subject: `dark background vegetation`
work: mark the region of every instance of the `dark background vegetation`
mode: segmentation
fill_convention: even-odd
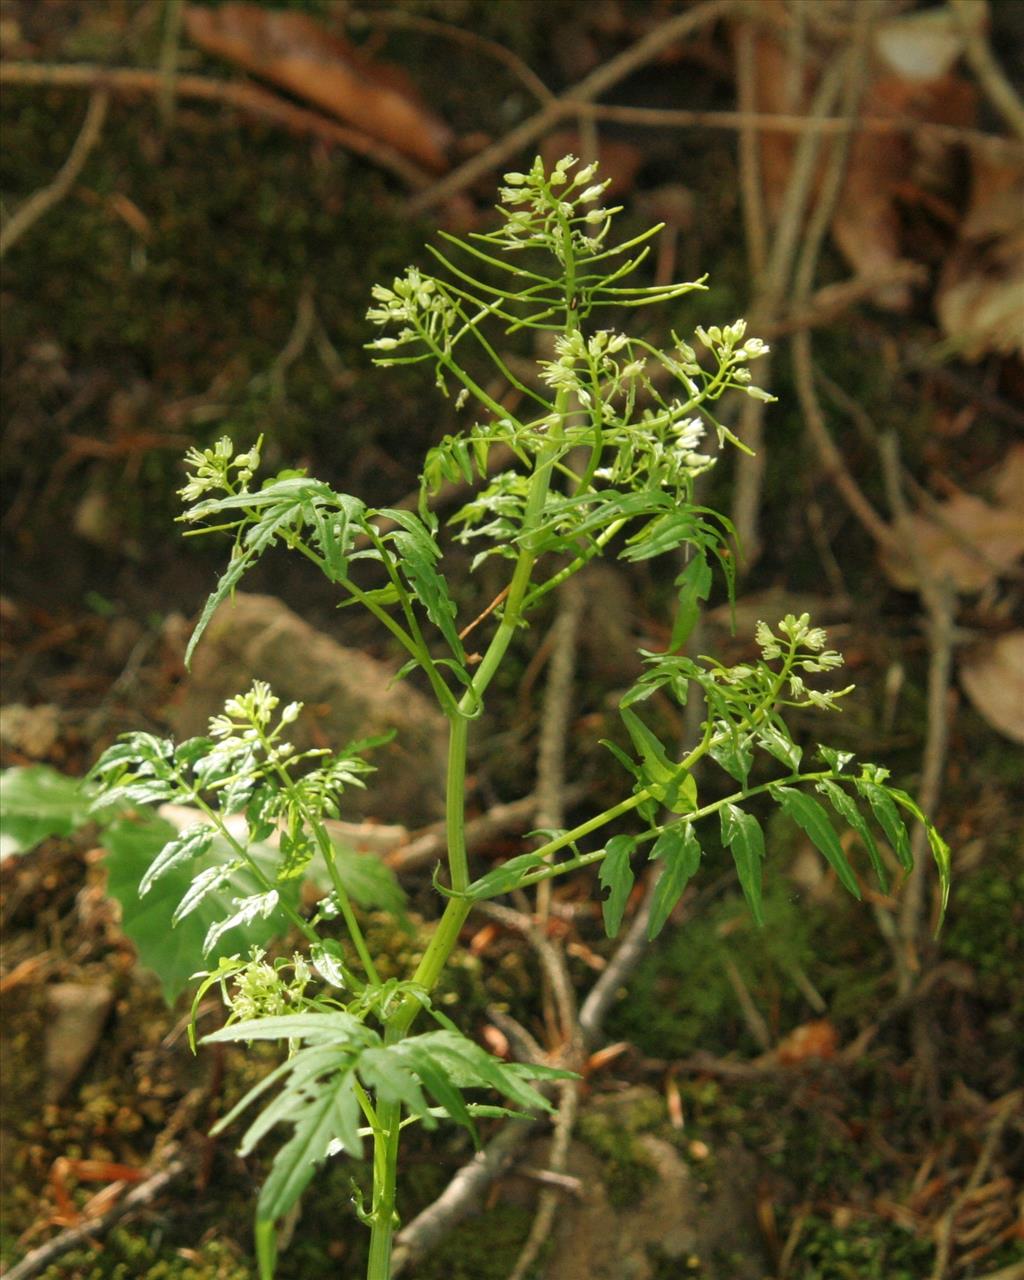
[[[809,1280],[1020,1277],[1022,1152],[1019,1041],[1022,999],[1021,716],[995,718],[963,692],[963,664],[1020,627],[1021,573],[1013,551],[948,606],[953,675],[928,697],[937,644],[926,565],[945,554],[924,525],[900,525],[901,540],[920,538],[917,577],[882,568],[877,541],[838,496],[792,380],[786,320],[800,309],[785,295],[768,318],[778,331],[759,512],[762,549],[742,578],[737,639],[718,610],[706,641],[737,657],[762,610],[815,609],[846,653],[860,691],[827,739],[885,764],[914,792],[938,715],[948,730],[935,818],[955,850],[949,921],[935,946],[915,937],[924,994],[899,1005],[896,957],[869,907],[842,899],[784,823],[770,828],[778,879],[764,933],[751,926],[731,878],[716,877],[644,959],[608,1033],[631,1047],[589,1078],[580,1140],[599,1156],[617,1212],[628,1213],[654,1177],[636,1133],[667,1136],[712,1200],[722,1181],[741,1188],[735,1253],[693,1260],[687,1273],[716,1280],[752,1275]],[[488,173],[449,202],[410,215],[408,185],[372,158],[219,103],[180,98],[166,121],[153,93],[113,94],[101,136],[71,190],[6,255],[2,285],[4,706],[52,709],[52,731],[5,735],[5,764],[47,763],[80,774],[119,731],[163,726],[182,689],[181,635],[212,584],[223,548],[182,541],[174,524],[183,451],[228,433],[240,448],[263,433],[269,468],[297,465],[371,502],[390,503],[413,491],[423,450],[457,420],[420,371],[373,371],[364,348],[369,288],[416,260],[439,225],[485,227],[497,172]],[[96,1186],[53,1172],[60,1158],[146,1166],[173,1115],[198,1154],[194,1173],[152,1209],[46,1269],[48,1279],[245,1280],[254,1275],[246,1223],[260,1165],[200,1136],[259,1067],[185,1049],[181,1006],[166,1010],[153,976],[139,970],[103,891],[103,870],[85,833],[5,864],[3,1257],[10,1262],[69,1222]],[[876,431],[897,437],[914,514],[965,491],[998,506],[1001,475],[1022,448],[1020,309],[1007,315],[1005,342],[956,343],[939,314],[944,269],[959,250],[972,199],[971,147],[951,145],[928,178],[917,161],[892,199],[901,259],[918,264],[913,290],[895,311],[869,289],[814,328],[814,362],[841,391],[824,404],[845,472],[892,524]],[[504,135],[537,107],[515,72],[453,33],[474,33],[513,51],[557,94],[687,7],[671,0],[410,0],[395,7],[280,0],[413,77],[425,104],[452,129],[452,166]],[[614,160],[629,228],[676,209],[675,276],[710,274],[710,288],[658,320],[660,336],[749,313],[757,297],[745,237],[736,130],[598,123],[593,135],[565,137],[561,151],[598,142]],[[156,0],[2,0],[0,32],[7,61],[155,67],[169,8]],[[734,44],[740,24],[803,10],[811,49],[846,38],[856,4],[794,0],[708,28],[615,86],[604,102],[730,112],[737,102]],[[59,171],[81,127],[88,93],[55,84],[3,84],[0,184],[5,218]],[[89,1068],[61,1100],[43,1103],[44,987],[58,981],[104,982],[116,1002]],[[525,642],[499,691],[510,730],[476,758],[476,808],[530,791],[539,691]],[[535,957],[511,934],[461,964],[451,978],[467,1026],[478,1031],[496,999],[541,1035]],[[283,1276],[357,1275],[361,1228],[347,1212],[348,1172],[332,1167],[315,1183]],[[530,1225],[529,1198],[503,1194],[412,1275],[504,1277]],[[595,744],[612,723],[615,677],[601,674],[600,644],[582,652],[570,746],[573,771],[599,786],[608,768]],[[382,636],[335,612],[325,584],[274,561],[252,579],[341,640],[390,657]],[[636,578],[606,606],[637,645],[665,635],[668,583]],[[412,1146],[406,1203],[425,1205],[469,1153],[461,1137]],[[993,3],[989,45],[1019,84],[1024,4]],[[598,911],[574,915],[573,976],[588,981],[587,956],[606,954]],[[975,94],[969,129],[1008,132],[973,68],[959,61],[953,74]],[[242,73],[183,39],[178,70],[232,81]],[[808,1024],[826,1028],[825,1047],[780,1070],[777,1048]],[[857,277],[832,240],[825,243],[815,287]],[[607,1120],[600,1100],[633,1089],[649,1104],[631,1121]],[[729,459],[713,475],[703,499],[729,512],[735,478]],[[465,586],[458,603],[470,618],[489,597]],[[450,24],[449,31],[381,20],[391,13]],[[852,1058],[841,1051],[881,1018],[877,1034]],[[650,1275],[683,1274],[652,1248]],[[881,15],[931,7],[893,3]],[[517,852],[506,840],[481,856]]]

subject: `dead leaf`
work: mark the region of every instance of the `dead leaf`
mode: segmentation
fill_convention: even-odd
[[[852,139],[846,175],[831,227],[836,245],[861,280],[883,280],[870,293],[876,304],[892,310],[906,310],[912,299],[901,209],[918,201],[935,208],[935,188],[946,189],[952,149],[909,134],[862,131]],[[971,82],[955,74],[952,68],[963,47],[951,14],[943,10],[903,15],[879,25],[873,40],[871,66],[861,105],[863,116],[885,119],[908,118],[960,127],[975,124],[978,93]],[[765,24],[755,37],[755,102],[760,112],[787,114],[807,112],[815,87],[815,77],[806,70],[813,60],[795,64],[782,37]],[[761,133],[761,164],[767,207],[774,217],[779,212],[790,178],[797,139],[790,134]],[[785,29],[786,16],[775,0],[762,0],[761,11],[774,15],[777,32]]]
[[[995,506],[972,494],[960,492],[947,501],[936,504],[934,517],[919,512],[910,516],[904,542],[912,543],[914,553],[890,549],[882,554],[883,569],[892,583],[902,590],[914,590],[919,585],[916,564],[920,562],[937,581],[948,579],[959,593],[970,594],[980,592],[997,578],[1011,570],[1024,552],[1024,513],[1021,492],[1015,495],[1017,507]]]
[[[904,243],[901,207],[919,200],[927,203],[928,188],[933,184],[937,156],[928,154],[928,174],[915,181],[915,167],[922,154],[910,136],[863,133],[853,139],[847,173],[832,224],[832,234],[839,249],[860,277],[892,272],[904,259]],[[863,114],[885,118],[910,117],[924,121],[965,126],[974,123],[976,112],[976,93],[972,85],[951,73],[931,79],[915,79],[895,74],[877,74],[864,96]],[[873,296],[877,304],[892,310],[904,310],[911,302],[911,289],[908,283],[898,282],[884,287]]]
[[[368,60],[352,43],[331,33],[305,13],[267,9],[255,4],[229,3],[213,10],[190,4],[184,18],[189,37],[204,50],[235,63],[319,107],[439,173],[448,167],[447,152],[453,137],[446,124],[425,106],[412,83],[400,68]]]
[[[964,660],[960,672],[961,683],[973,706],[992,728],[1013,741],[1024,744],[1024,629],[1002,635],[974,649]]]
[[[892,72],[907,80],[932,80],[948,75],[963,51],[964,44],[959,21],[949,6],[901,14],[877,25],[874,32],[874,49],[880,61]],[[973,17],[983,22],[983,12]]]
[[[1018,444],[1012,447],[1004,459],[991,474],[991,488],[993,497],[999,505],[1020,509],[1024,506],[1024,464],[1024,444]]]
[[[1024,166],[995,162],[979,153],[972,153],[972,199],[960,233],[960,244],[944,268],[936,296],[936,308],[941,327],[962,358],[974,361],[991,352],[1007,355],[1015,353],[1024,354]]]
[[[775,1055],[780,1064],[793,1065],[809,1059],[829,1059],[834,1057],[838,1044],[838,1034],[832,1022],[823,1019],[812,1021],[797,1027],[776,1046]]]

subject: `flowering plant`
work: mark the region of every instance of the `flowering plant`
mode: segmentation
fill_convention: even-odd
[[[923,822],[946,889],[949,851],[908,794],[890,785],[884,770],[823,746],[809,769],[785,719],[793,708],[832,708],[849,690],[810,687],[843,662],[806,615],[757,626],[758,659],[732,666],[682,653],[719,567],[731,592],[733,563],[729,520],[695,501],[694,481],[715,462],[705,442],[744,447],[713,413],[727,390],[770,400],[752,381],[750,365],[768,349],[742,322],[695,330],[696,347],[674,335],[668,350],[609,326],[630,309],[675,301],[704,286],[703,280],[665,287],[627,285],[658,227],[615,245],[597,169],[567,156],[548,171],[538,159],[526,173],[506,174],[498,229],[431,249],[440,274],[413,269],[374,293],[369,318],[382,332],[369,345],[381,367],[428,362],[442,391],[475,408],[472,425],[430,447],[423,464],[420,510],[376,509],[300,472],[288,471],[255,486],[261,446],[236,453],[229,440],[189,454],[184,519],[197,532],[226,531],[234,542],[230,562],[198,621],[189,655],[214,611],[265,551],[280,546],[313,561],[340,592],[378,619],[429,684],[449,723],[446,875],[434,877],[443,911],[412,977],[382,980],[359,918],[366,883],[334,844],[325,822],[370,772],[361,742],[337,752],[293,750],[285,732],[301,711],[258,681],[211,722],[208,735],[178,745],[135,733],[111,748],[95,766],[103,804],[177,801],[197,806],[204,820],[168,841],[141,878],[143,895],[172,868],[203,860],[175,916],[180,920],[226,883],[240,888],[207,933],[206,950],[253,919],[272,920],[304,941],[291,960],[268,961],[264,952],[221,958],[199,990],[220,986],[231,1014],[227,1025],[205,1041],[283,1040],[289,1056],[220,1122],[221,1129],[259,1103],[241,1146],[248,1152],[280,1122],[291,1129],[258,1199],[256,1240],[262,1278],[274,1271],[275,1224],[291,1209],[323,1159],[373,1145],[372,1188],[356,1210],[370,1228],[368,1280],[387,1280],[390,1271],[400,1137],[405,1125],[449,1119],[473,1129],[474,1118],[548,1108],[541,1083],[567,1073],[497,1060],[461,1032],[431,1001],[434,988],[476,903],[596,866],[608,934],[622,924],[640,855],[657,865],[649,933],[656,936],[702,863],[704,833],[715,818],[754,918],[762,920],[763,830],[750,802],[766,797],[794,817],[855,897],[861,885],[824,804],[856,835],[883,886],[887,872],[876,829],[904,868],[911,860],[903,813]],[[570,830],[551,832],[541,846],[474,877],[466,849],[464,796],[469,735],[513,639],[541,600],[595,557],[613,550],[628,564],[679,552],[684,558],[668,650],[644,653],[645,670],[619,703],[632,753],[608,744],[624,770],[624,796]],[[512,562],[507,587],[487,611],[491,631],[480,655],[466,652],[430,498],[445,480],[480,486],[450,521],[463,542]],[[637,710],[657,691],[682,705],[699,690],[706,709],[698,740],[680,754],[659,739]],[[494,330],[533,330],[549,344],[533,381],[518,377],[499,350]],[[528,412],[510,412],[473,369],[481,360],[517,391]],[[693,768],[705,759],[725,775],[725,787],[699,796]],[[318,875],[322,893],[315,909],[304,909],[294,887],[306,875]],[[491,475],[491,453],[499,442],[511,452],[513,466]],[[466,1089],[496,1090],[509,1106],[467,1100]],[[775,771],[769,781],[750,781],[758,752]],[[244,837],[226,819],[240,813],[247,822]],[[348,945],[333,937],[340,920]]]

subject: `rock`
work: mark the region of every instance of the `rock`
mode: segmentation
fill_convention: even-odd
[[[586,1189],[584,1201],[566,1201],[559,1214],[554,1246],[545,1271],[546,1280],[651,1280],[655,1273],[652,1251],[659,1250],[662,1257],[679,1263],[680,1274],[685,1276],[688,1259],[697,1255],[697,1223],[701,1210],[700,1191],[689,1169],[669,1142],[647,1133],[636,1139],[637,1146],[649,1161],[658,1178],[634,1202],[619,1210],[611,1204],[602,1177],[602,1160],[583,1143],[574,1141],[570,1149],[567,1172],[580,1179]]]
[[[358,650],[346,648],[314,629],[275,597],[240,593],[217,610],[198,648],[178,706],[170,712],[176,734],[181,738],[205,734],[210,717],[220,712],[227,698],[247,690],[254,679],[266,680],[282,702],[303,701],[306,710],[288,730],[288,739],[301,749],[311,747],[343,748],[350,741],[395,731],[394,739],[369,754],[378,771],[369,778],[366,792],[354,788],[345,794],[343,817],[369,815],[414,826],[438,818],[443,807],[447,723],[433,703],[407,682],[392,684],[394,670]]]
[[[46,759],[59,739],[61,730],[60,710],[56,705],[44,704],[31,707],[18,704],[8,704],[0,709],[0,741],[31,759],[38,760]]]
[[[544,1274],[546,1280],[653,1280],[670,1263],[677,1275],[705,1274],[715,1258],[728,1258],[729,1280],[761,1280],[766,1267],[756,1215],[757,1167],[753,1157],[737,1142],[689,1142],[690,1152],[700,1152],[701,1167],[695,1172],[669,1137],[647,1130],[664,1103],[651,1089],[641,1087],[591,1100],[579,1123],[584,1139],[572,1142],[566,1172],[578,1178],[585,1190],[581,1199],[567,1197],[559,1211],[552,1249]],[[542,1168],[547,1150],[541,1139],[526,1162]],[[664,1119],[655,1121],[663,1131]]]
[[[45,1092],[48,1101],[55,1102],[62,1097],[87,1064],[96,1047],[113,1002],[113,991],[102,985],[67,982],[50,985],[46,988],[47,1022],[45,1048]]]

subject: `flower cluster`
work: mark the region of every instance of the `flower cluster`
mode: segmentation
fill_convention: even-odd
[[[280,701],[265,681],[256,680],[247,693],[230,698],[225,704],[224,713],[211,718],[209,725],[210,737],[222,739],[237,735],[251,741],[260,737],[275,738],[285,726],[295,721],[301,711],[303,703],[290,702],[281,713],[277,727],[270,731],[273,714]]]
[[[720,368],[716,377],[723,385],[744,391],[750,398],[766,402],[774,402],[776,398],[761,388],[751,384],[752,375],[746,364],[767,354],[771,349],[762,339],[755,337],[745,338],[747,323],[742,317],[729,326],[696,327],[695,336],[714,356]],[[687,363],[696,363],[695,353],[684,344],[680,344]]]
[[[554,345],[557,360],[540,362],[540,379],[556,391],[570,392],[586,410],[599,403],[602,418],[609,420],[615,416],[611,401],[621,392],[630,389],[644,374],[646,362],[633,356],[631,340],[625,335],[608,330],[598,330],[587,339],[579,330],[556,337]],[[624,363],[614,358],[623,350],[628,358]]]
[[[211,449],[190,448],[185,455],[185,466],[195,469],[188,477],[188,482],[178,492],[185,502],[193,502],[210,492],[219,490],[231,494],[247,491],[248,485],[259,466],[261,448],[263,439],[262,434],[255,444],[248,450],[235,455],[233,442],[227,437],[221,437]]]
[[[532,248],[548,250],[564,265],[567,255],[566,238],[573,253],[596,253],[601,247],[610,227],[612,218],[620,207],[603,207],[595,203],[610,185],[610,181],[594,182],[598,167],[594,162],[571,174],[579,160],[568,154],[557,162],[550,174],[545,173],[543,160],[538,155],[528,173],[511,172],[504,175],[506,186],[500,189],[504,226],[485,238],[510,250]]]
[[[371,294],[379,305],[367,310],[367,319],[380,327],[401,326],[396,334],[382,336],[366,345],[370,350],[389,353],[411,344],[427,341],[428,345],[446,351],[450,349],[450,331],[458,317],[458,306],[440,281],[410,266],[403,275],[394,279],[391,288],[375,284]],[[386,366],[394,362],[385,356],[374,360],[377,365]]]
[[[304,1007],[304,992],[312,978],[312,971],[303,957],[295,952],[290,961],[280,957],[273,965],[265,960],[263,950],[256,947],[249,962],[234,976],[232,989],[224,988],[225,1001],[230,1011],[232,1020],[240,1021],[284,1015]],[[292,968],[292,976],[289,981],[284,975],[284,968]]]
[[[786,659],[788,666],[788,681],[790,694],[796,705],[813,706],[823,709],[833,709],[836,700],[848,693],[853,686],[839,691],[821,692],[807,688],[804,679],[796,672],[819,673],[835,669],[843,665],[843,657],[839,652],[826,649],[828,638],[824,629],[810,626],[810,614],[804,613],[798,617],[790,613],[776,625],[783,639],[776,635],[766,623],[759,621],[754,635],[765,660]]]

